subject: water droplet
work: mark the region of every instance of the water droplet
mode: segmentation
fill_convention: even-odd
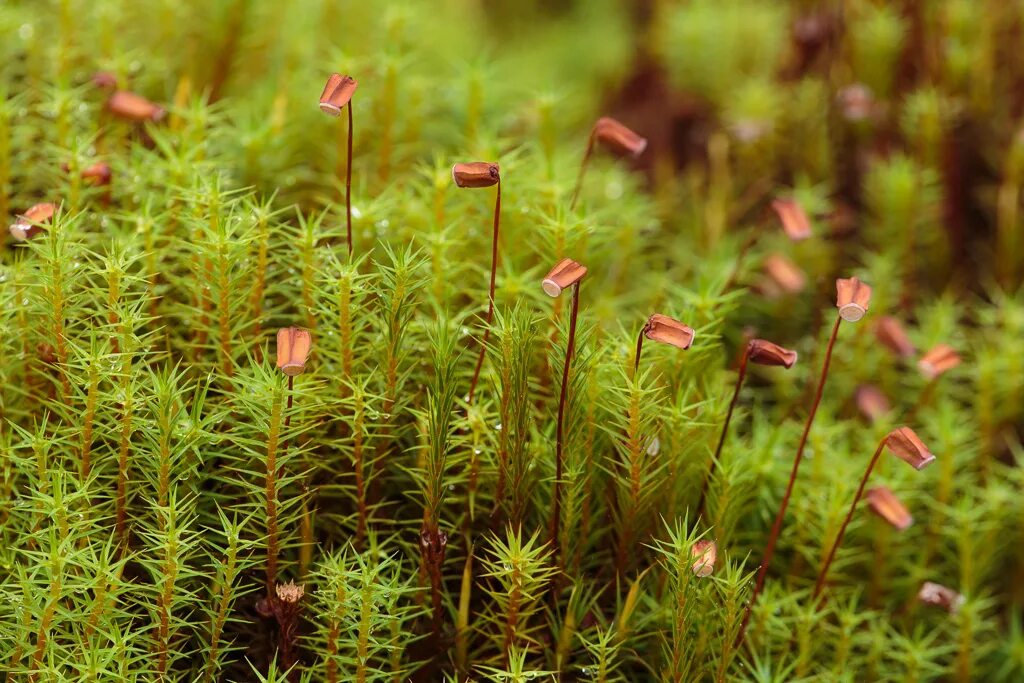
[[[31,24],[27,23],[20,26],[18,32],[19,37],[24,41],[28,41],[33,37],[34,33],[34,28]]]
[[[472,452],[476,455],[480,455],[482,452],[482,450],[478,448],[474,448]]]
[[[494,429],[497,431],[501,431],[502,429],[502,424],[500,423],[498,423],[494,425]]]

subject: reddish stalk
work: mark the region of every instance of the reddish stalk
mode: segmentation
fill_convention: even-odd
[[[570,211],[574,210],[578,200],[586,170],[596,142],[600,142],[615,152],[637,158],[646,148],[648,141],[618,121],[608,117],[601,117],[595,123],[591,131],[585,153],[582,160],[570,206]]]
[[[335,73],[331,75],[320,98],[320,107],[323,112],[334,117],[340,116],[341,109],[347,107],[348,111],[346,185],[346,212],[347,244],[349,258],[351,259],[353,252],[352,225],[351,220],[351,179],[353,148],[353,125],[352,98],[359,84],[353,78]]]
[[[886,447],[897,457],[918,470],[922,469],[934,461],[935,457],[915,433],[909,427],[900,427],[886,435],[879,443],[864,473],[855,497],[826,559],[819,573],[812,598],[816,602],[824,586],[828,571],[864,491],[868,480],[881,454]]]
[[[347,155],[346,174],[346,211],[347,233],[348,254],[351,260],[353,252],[352,221],[351,210],[351,188],[353,145],[353,107],[350,101],[348,107]]]
[[[493,316],[496,284],[496,272],[498,253],[499,227],[501,200],[501,184],[499,176],[496,186],[496,197],[493,217],[491,262],[487,312],[485,318],[485,332],[480,344],[480,348],[468,395],[468,403],[472,403],[485,355]]]
[[[889,436],[885,436],[879,443],[864,473],[855,496],[836,538],[820,571],[817,579],[811,601],[816,603],[824,586],[828,571],[849,524],[854,514],[856,507],[862,496],[868,479],[885,447]]]
[[[574,349],[578,313],[579,291],[581,281],[577,280],[573,286],[570,319],[570,325],[563,368],[556,426],[556,474],[554,488],[552,523],[552,534],[554,553],[558,554],[560,530],[560,517],[561,485],[563,474],[563,424],[571,361]]]
[[[715,472],[727,434],[728,430],[746,374],[750,350],[749,344],[743,353],[739,367],[737,380],[722,429],[710,467],[704,479],[700,495],[696,509],[697,513],[694,522],[695,526],[703,515],[708,489]]]
[[[636,346],[633,371],[634,375],[637,373],[642,353],[643,343],[648,328],[645,325],[641,330],[638,336]]]
[[[575,187],[570,204],[570,211],[574,210],[578,200],[588,163],[593,151],[595,137],[592,131],[585,151],[579,170]]]
[[[747,603],[743,619],[734,646],[738,649],[742,643],[749,623],[753,607],[763,587],[767,572],[772,559],[800,466],[810,430],[822,398],[835,343],[843,317],[842,308],[832,330],[828,343],[822,370],[814,400],[801,437],[783,498],[773,524],[758,573],[753,593]]]

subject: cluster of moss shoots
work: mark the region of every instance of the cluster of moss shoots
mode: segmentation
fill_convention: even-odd
[[[949,296],[923,300],[930,281],[913,263],[942,261],[933,240],[919,237],[943,127],[919,139],[921,155],[875,162],[883,169],[863,182],[874,219],[863,240],[849,240],[851,207],[829,207],[812,120],[805,158],[780,153],[768,132],[785,124],[763,113],[757,60],[727,66],[676,55],[669,46],[659,58],[677,67],[682,89],[720,106],[731,132],[713,131],[704,142],[706,158],[689,176],[665,177],[666,151],[616,118],[602,117],[580,136],[578,119],[561,121],[547,99],[534,110],[537,139],[509,144],[488,128],[478,73],[469,74],[466,154],[501,160],[452,162],[408,152],[431,128],[400,128],[397,112],[401,55],[367,65],[363,85],[331,73],[320,96],[320,110],[340,123],[286,114],[297,91],[310,111],[318,81],[286,77],[272,94],[268,129],[219,109],[241,46],[225,39],[210,71],[180,77],[172,104],[158,105],[127,86],[123,69],[69,86],[77,56],[27,48],[24,71],[11,76],[0,108],[0,188],[5,216],[13,208],[8,242],[0,259],[0,666],[8,680],[527,681],[1013,680],[1024,671],[1022,476],[1013,462],[1021,410],[1021,358],[1005,341],[1024,328],[1018,280],[1019,135],[998,192],[997,285],[993,285],[970,316]],[[852,2],[853,69],[874,87],[857,82],[826,92],[854,148],[872,137],[883,99],[897,87],[860,61],[868,48],[887,56],[887,23],[901,19],[867,2]],[[736,40],[731,54],[777,49],[768,38],[741,45],[744,32],[734,11],[773,24],[771,2],[710,2],[661,7],[648,30],[688,32],[694,24]],[[810,102],[836,76],[816,77],[817,60],[841,59],[829,51],[831,12],[805,17],[797,25],[794,88]],[[56,131],[35,155],[18,146],[39,143],[20,122],[28,107],[48,112]],[[44,96],[10,87],[53,59],[61,82]],[[266,177],[293,173],[294,150],[316,149],[324,160],[277,186]],[[743,99],[715,87],[718,67],[749,76]],[[382,31],[402,46],[404,18],[389,13]],[[239,29],[246,2],[226,2],[228,32]],[[799,171],[790,187],[763,170],[775,163]],[[30,176],[14,163],[46,159],[52,168]],[[893,211],[907,221],[877,246]],[[653,168],[653,192],[627,163]],[[915,109],[926,123],[933,112],[923,94]],[[374,132],[372,143],[353,127],[357,119]],[[954,382],[969,367],[971,387]]]

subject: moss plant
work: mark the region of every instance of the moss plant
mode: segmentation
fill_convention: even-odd
[[[0,681],[157,681],[1016,681],[1024,679],[1024,380],[1024,267],[1019,3],[961,0],[807,2],[795,0],[372,2],[237,0],[44,0],[0,3],[0,290]],[[936,459],[920,473],[880,456],[905,423]]]

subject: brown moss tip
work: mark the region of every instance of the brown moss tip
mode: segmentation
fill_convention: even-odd
[[[311,347],[312,339],[309,331],[301,328],[291,327],[279,329],[277,336],[277,367],[289,376],[295,376],[303,373]]]
[[[813,234],[811,228],[810,221],[804,209],[794,198],[775,199],[772,203],[772,207],[780,219],[784,231],[791,241],[800,241],[810,238]]]
[[[673,318],[660,314],[653,314],[649,318],[644,328],[644,334],[646,338],[657,342],[671,345],[684,350],[690,349],[695,336],[695,331],[687,325]]]
[[[594,138],[608,148],[620,154],[637,157],[647,148],[647,140],[620,122],[610,117],[600,117],[591,131]]]
[[[452,179],[459,188],[483,188],[492,186],[500,182],[500,171],[498,163],[488,162],[456,163],[452,169]]]
[[[563,290],[579,282],[587,273],[586,267],[570,258],[564,258],[555,265],[549,272],[542,282],[542,287],[545,293],[552,297],[558,297]]]
[[[862,319],[868,310],[872,293],[872,288],[855,277],[836,279],[837,299],[837,307],[843,320],[850,322],[856,322]]]
[[[56,205],[51,203],[39,203],[34,205],[17,217],[16,221],[9,226],[10,233],[17,241],[25,241],[34,237],[45,230],[44,225],[50,221],[57,209]]]
[[[319,106],[323,112],[335,117],[339,116],[343,108],[351,101],[358,84],[351,76],[332,73],[328,80],[320,97]]]
[[[913,518],[907,508],[889,488],[884,486],[880,486],[865,491],[865,497],[871,511],[883,519],[896,529],[902,531],[910,527],[913,522]]]

